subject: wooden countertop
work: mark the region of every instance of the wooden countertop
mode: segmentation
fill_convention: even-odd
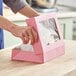
[[[11,61],[11,51],[12,47],[4,49],[0,51],[0,76],[76,76],[76,41],[71,41],[67,40],[69,41],[65,41],[65,55],[59,57],[53,60],[50,60],[50,61],[43,64],[39,64],[28,62],[15,61]]]

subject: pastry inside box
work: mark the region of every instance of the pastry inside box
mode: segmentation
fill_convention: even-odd
[[[20,45],[15,47],[14,49],[16,50],[23,51],[29,51],[34,52],[33,46],[29,43],[27,44],[20,44]]]

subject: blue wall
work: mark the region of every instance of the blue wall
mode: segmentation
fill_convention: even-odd
[[[3,31],[0,27],[0,49],[4,48],[4,38]],[[2,1],[4,0],[0,0],[0,14],[1,16],[3,12],[2,8],[3,9]]]
[[[2,15],[2,7],[3,9],[2,4],[2,0],[0,0],[0,15]]]

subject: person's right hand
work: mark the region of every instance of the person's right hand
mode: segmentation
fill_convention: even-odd
[[[37,33],[32,26],[15,26],[15,28],[14,29],[10,29],[12,30],[11,33],[15,36],[21,38],[24,44],[27,44],[30,40],[32,45],[33,44],[36,42],[37,42],[38,38],[38,37]]]

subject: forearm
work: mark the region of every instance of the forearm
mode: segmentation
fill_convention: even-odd
[[[29,42],[29,40],[31,40],[31,44],[35,43],[36,41],[37,43],[37,33],[36,32],[32,27],[28,26],[27,27],[23,26],[18,26],[14,24],[10,21],[1,16],[0,17],[0,28],[4,29],[8,31],[16,37],[18,37],[22,39],[23,43],[25,43],[25,44]]]
[[[15,28],[15,25],[13,23],[1,16],[0,17],[0,28],[4,29],[10,32]]]
[[[28,18],[33,17],[41,15],[40,14],[29,6],[28,5],[26,6],[20,10],[19,9],[19,13],[23,14],[25,16],[30,17]]]

